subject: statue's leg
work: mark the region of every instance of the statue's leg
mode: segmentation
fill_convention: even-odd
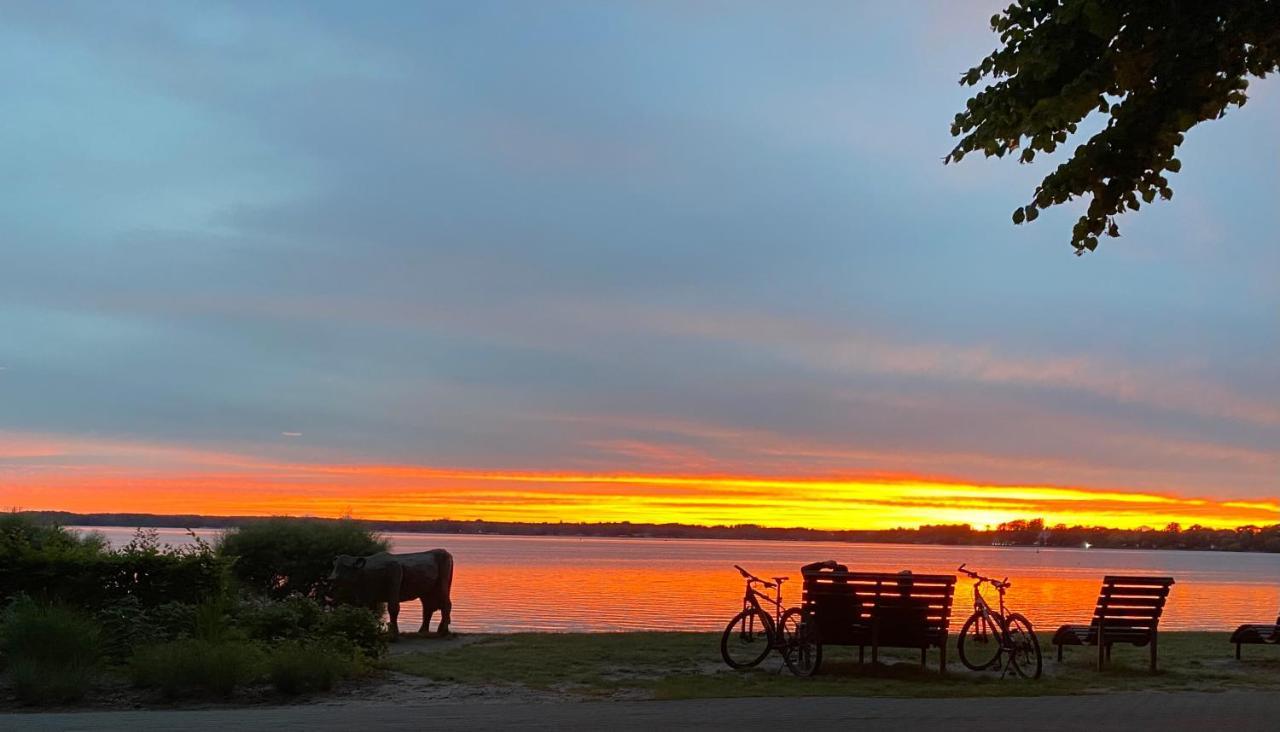
[[[444,636],[449,634],[449,627],[451,620],[451,601],[448,594],[443,594],[439,599],[439,608],[441,612],[441,619],[437,631],[438,635]]]
[[[422,615],[423,619],[422,624],[419,630],[420,635],[429,633],[431,619],[435,611],[434,605],[430,603],[427,594],[420,598],[422,606]]]
[[[393,565],[387,579],[386,592],[389,621],[390,640],[394,641],[398,639],[399,634],[398,627],[398,618],[401,595],[401,584],[403,580],[403,569],[398,565]]]
[[[388,610],[390,639],[394,641],[398,639],[398,617],[400,605],[398,600],[390,600],[387,605]]]

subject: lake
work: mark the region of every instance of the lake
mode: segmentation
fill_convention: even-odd
[[[740,564],[759,576],[788,575],[794,580],[784,585],[784,601],[798,603],[800,565],[831,558],[858,570],[951,573],[963,562],[987,575],[1011,578],[1008,605],[1026,614],[1038,628],[1050,631],[1062,622],[1085,622],[1090,616],[1103,574],[1148,574],[1173,576],[1176,580],[1161,626],[1170,630],[1228,630],[1243,622],[1273,622],[1280,607],[1280,555],[1215,552],[981,547],[807,542],[554,537],[389,533],[394,551],[408,552],[443,547],[455,556],[453,629],[463,632],[678,630],[719,630],[740,607],[743,584],[732,564]],[[970,583],[959,583],[952,627],[957,628],[970,611]],[[414,631],[422,618],[417,601],[402,606],[401,628]],[[96,528],[115,545],[132,537],[132,528]],[[182,529],[159,529],[161,541],[180,545],[191,540]],[[218,530],[201,530],[196,533],[213,540]]]

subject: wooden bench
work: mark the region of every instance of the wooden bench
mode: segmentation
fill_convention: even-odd
[[[1150,646],[1150,670],[1157,670],[1157,654],[1158,624],[1174,579],[1169,577],[1105,576],[1091,623],[1087,625],[1063,625],[1057,630],[1052,641],[1057,647],[1057,659],[1062,662],[1064,645],[1096,645],[1098,649],[1097,669],[1101,670],[1105,661],[1110,660],[1112,644],[1128,643],[1138,647]]]
[[[1247,624],[1239,626],[1230,637],[1230,642],[1235,644],[1236,648],[1235,656],[1237,660],[1241,659],[1241,645],[1246,644],[1280,644],[1280,616],[1278,616],[1275,625],[1261,624]]]
[[[873,664],[879,660],[879,649],[883,647],[920,648],[921,666],[925,667],[927,650],[932,647],[940,648],[940,672],[945,673],[949,619],[956,580],[954,575],[928,575],[888,573],[850,572],[843,568],[804,569],[803,608],[806,618],[816,623],[820,645],[859,646],[859,662],[864,661],[866,647],[871,647]]]

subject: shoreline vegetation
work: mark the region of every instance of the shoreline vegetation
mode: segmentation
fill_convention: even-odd
[[[107,695],[143,706],[253,694],[269,700],[326,691],[369,674],[387,647],[386,628],[378,609],[332,603],[327,579],[335,554],[366,554],[388,548],[385,542],[359,526],[283,519],[247,524],[225,533],[214,544],[197,536],[187,545],[162,544],[155,529],[138,528],[130,542],[114,547],[94,532],[75,532],[30,516],[0,513],[0,709],[9,704],[39,707],[75,705]]]
[[[1049,525],[1041,519],[1019,520],[1002,523],[994,529],[977,529],[965,523],[879,530],[833,530],[768,527],[749,524],[708,526],[671,523],[602,522],[598,523],[565,522],[539,523],[441,519],[421,520],[393,520],[306,518],[315,523],[348,523],[371,531],[445,534],[734,540],[766,540],[947,545],[1219,551],[1280,553],[1280,524],[1243,526],[1231,529],[1171,524],[1158,528],[1121,529],[1104,527]],[[274,518],[263,516],[218,516],[130,513],[97,513],[83,514],[60,511],[16,511],[37,520],[65,526],[151,528],[234,528]]]

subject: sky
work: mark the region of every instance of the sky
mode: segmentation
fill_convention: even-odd
[[[1173,199],[1120,219],[1123,236],[1078,259],[1067,242],[1078,208],[1062,207],[1016,228],[1009,216],[1062,155],[1027,166],[975,158],[944,167],[951,119],[967,99],[958,77],[996,46],[987,20],[1001,2],[550,2],[274,3],[5,2],[0,9],[0,155],[8,181],[0,201],[0,505],[24,509],[572,521],[625,520],[863,528],[1034,518],[1115,525],[1280,523],[1280,136],[1280,82],[1254,81],[1249,105],[1188,133]]]

